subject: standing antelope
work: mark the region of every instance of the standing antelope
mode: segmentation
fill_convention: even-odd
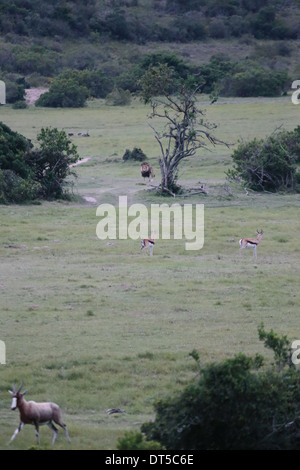
[[[58,430],[51,421],[53,421],[64,429],[68,441],[70,442],[70,438],[66,426],[62,420],[60,407],[56,404],[51,402],[47,402],[37,403],[33,401],[28,402],[23,398],[27,391],[20,393],[23,385],[22,383],[16,392],[15,386],[13,383],[13,390],[8,392],[12,395],[12,403],[11,408],[12,410],[19,409],[20,417],[20,423],[11,438],[10,443],[15,437],[21,431],[25,424],[31,424],[35,426],[35,432],[38,445],[39,443],[39,425],[47,424],[54,432],[52,444],[54,444],[57,436]]]
[[[252,247],[253,249],[253,257],[257,257],[256,249],[262,238],[263,233],[264,233],[262,229],[259,233],[258,229],[256,233],[258,235],[257,238],[243,238],[239,241],[240,247],[240,255],[242,250],[243,249],[247,247]]]
[[[153,248],[155,243],[154,234],[152,238],[142,239],[141,244],[140,253],[145,247],[145,254],[148,247],[149,247],[150,251],[150,256],[154,255],[153,254]]]

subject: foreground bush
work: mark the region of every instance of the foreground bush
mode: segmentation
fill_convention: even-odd
[[[291,352],[288,347],[289,343],[286,337],[279,338],[273,331],[266,333],[261,325],[259,331],[260,339],[264,340],[266,346],[274,350],[276,363],[267,369],[262,369],[263,359],[259,354],[254,359],[239,353],[233,358],[201,368],[199,378],[195,380],[179,395],[158,402],[155,407],[156,417],[154,422],[145,423],[141,429],[147,439],[158,441],[169,450],[189,450],[278,449],[300,449],[300,375],[291,362]],[[193,352],[193,357],[198,361],[197,353]]]
[[[163,448],[160,443],[153,441],[147,441],[142,433],[139,433],[127,431],[122,438],[119,438],[117,446],[117,450],[162,450]]]

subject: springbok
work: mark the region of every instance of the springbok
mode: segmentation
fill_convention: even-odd
[[[152,181],[153,177],[155,176],[153,170],[153,169],[147,162],[143,162],[142,164],[141,162],[141,174],[144,179],[144,181],[147,176],[149,179],[149,181]]]
[[[25,424],[31,424],[35,426],[35,432],[38,445],[39,443],[39,425],[47,424],[54,433],[52,441],[54,445],[59,430],[54,426],[53,421],[64,429],[67,440],[70,442],[70,438],[66,426],[62,420],[60,407],[56,404],[51,402],[47,402],[37,403],[33,401],[27,402],[24,398],[24,396],[27,392],[27,390],[21,393],[21,390],[23,385],[22,383],[16,392],[15,387],[13,383],[13,390],[8,392],[12,395],[12,403],[11,408],[12,410],[19,409],[20,417],[20,423],[18,427],[15,431],[10,440],[10,443],[22,429]]]
[[[239,241],[240,247],[240,255],[242,250],[243,249],[247,247],[252,247],[253,249],[253,257],[257,258],[257,254],[256,249],[262,238],[263,233],[264,233],[262,229],[259,233],[258,229],[256,233],[258,235],[257,238],[243,238]]]
[[[150,256],[154,255],[153,254],[153,249],[155,242],[154,236],[154,232],[150,235],[152,235],[152,238],[149,238],[143,239],[142,238],[140,251],[141,253],[144,248],[145,250],[145,255],[148,247],[149,247],[150,252]]]

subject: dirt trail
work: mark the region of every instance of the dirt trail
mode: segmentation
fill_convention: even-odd
[[[82,159],[77,161],[76,163],[70,165],[70,167],[74,167],[86,162],[89,161],[90,158],[88,157],[86,157]]]
[[[75,167],[81,164],[85,163],[91,159],[88,157],[86,157],[79,160],[75,163],[70,165],[70,167]],[[84,200],[90,203],[97,203],[97,200],[95,198],[87,196],[82,196]]]

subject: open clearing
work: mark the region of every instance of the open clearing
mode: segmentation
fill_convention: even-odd
[[[153,405],[157,399],[179,391],[197,374],[196,365],[189,355],[194,348],[198,351],[202,362],[217,361],[241,352],[249,354],[261,353],[271,358],[258,339],[257,328],[262,320],[267,328],[288,336],[291,340],[300,339],[299,322],[299,195],[246,194],[241,188],[226,181],[225,172],[231,165],[230,150],[219,147],[183,164],[178,179],[186,188],[205,183],[209,195],[196,195],[189,198],[159,198],[141,178],[138,162],[121,163],[125,149],[142,148],[156,172],[155,182],[159,183],[158,149],[147,120],[148,108],[138,101],[127,107],[108,107],[97,99],[82,110],[30,108],[16,111],[7,106],[0,108],[0,121],[34,141],[41,127],[52,126],[75,134],[72,139],[84,161],[75,168],[78,177],[74,189],[76,200],[17,206],[0,206],[0,339],[6,343],[6,365],[0,365],[0,449],[27,449],[35,444],[34,428],[27,425],[8,448],[8,442],[18,423],[18,412],[10,411],[11,400],[7,390],[23,380],[28,400],[55,401],[61,406],[72,442],[68,444],[62,431],[58,434],[55,449],[116,449],[117,440],[125,430],[139,430],[141,424],[154,418]],[[185,251],[184,240],[157,240],[152,258],[140,254],[140,242],[131,240],[99,240],[96,235],[98,204],[109,203],[117,206],[119,195],[127,195],[129,203],[193,203],[205,204],[205,240],[203,250]],[[281,125],[290,130],[298,126],[300,106],[293,105],[289,97],[265,100],[224,100],[210,107],[204,97],[202,104],[207,110],[207,118],[218,125],[217,136],[228,142],[264,137]],[[238,240],[244,236],[254,237],[256,230],[262,228],[265,232],[255,261],[250,250],[245,250],[240,258]],[[46,427],[41,430],[41,448],[51,448],[51,431]],[[113,407],[125,409],[125,414],[107,415],[104,411]],[[78,133],[89,131],[90,138],[79,137]]]

